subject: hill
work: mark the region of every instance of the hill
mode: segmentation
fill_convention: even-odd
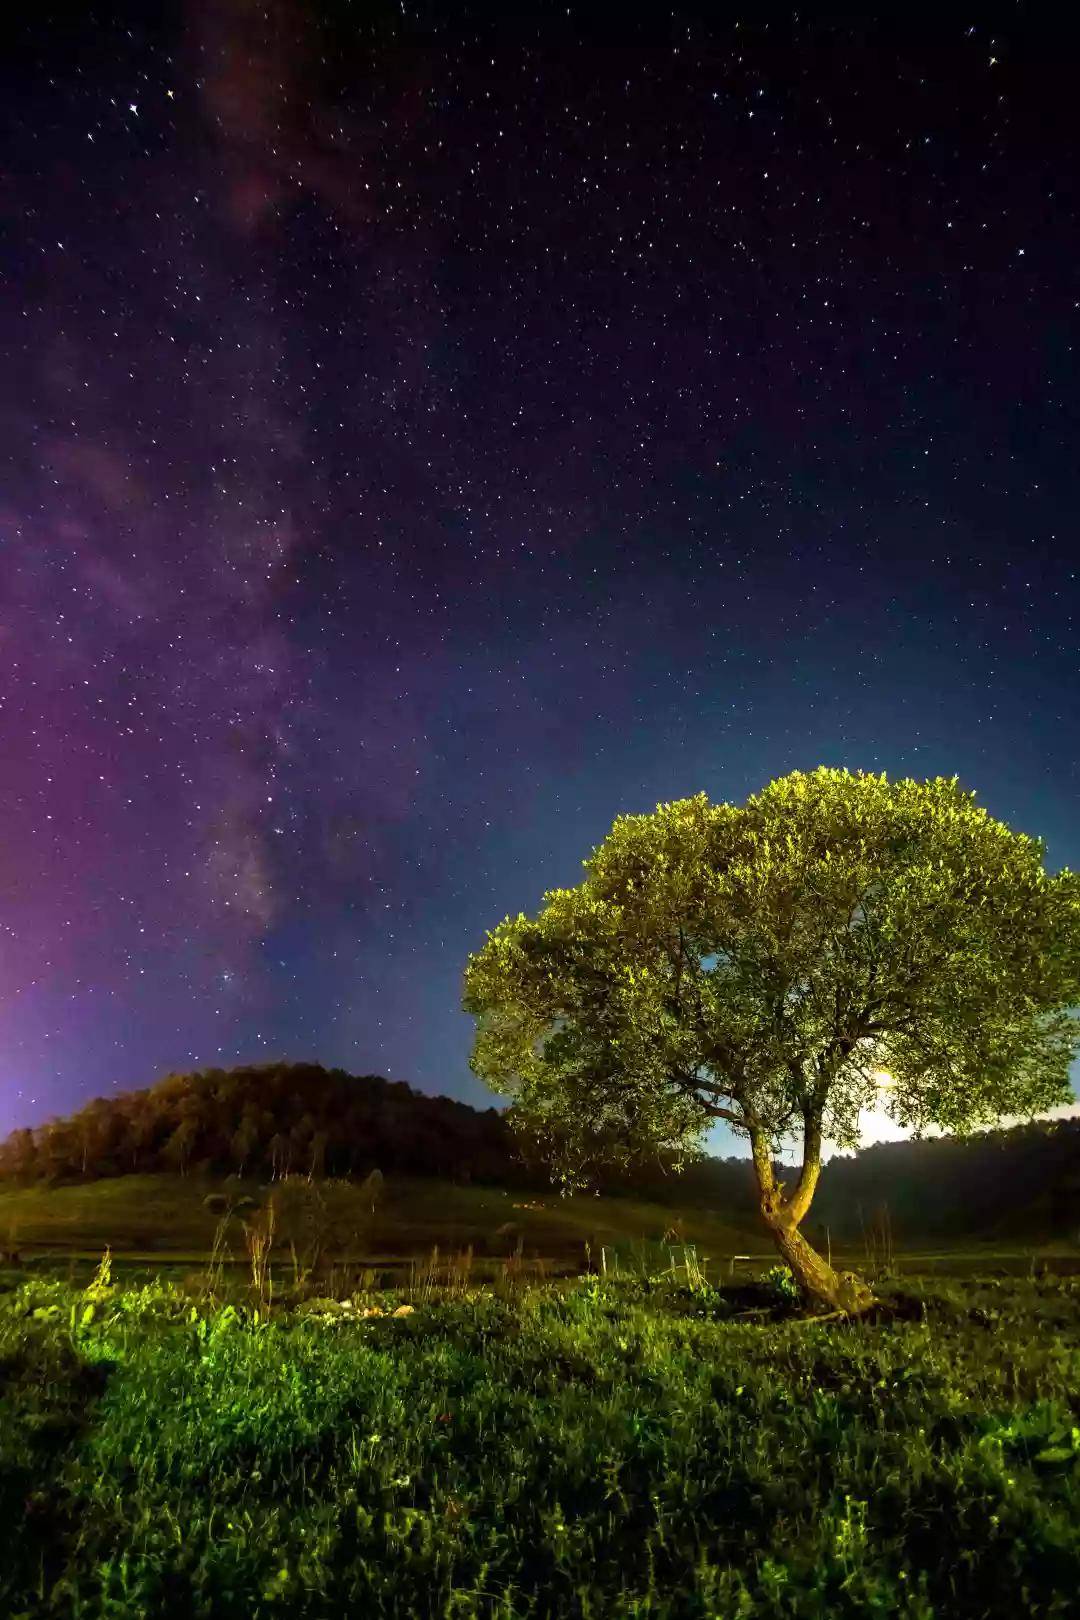
[[[466,1188],[495,1188],[521,1202],[527,1192],[542,1201],[552,1194],[543,1165],[523,1163],[517,1139],[498,1109],[478,1110],[448,1098],[427,1096],[400,1082],[308,1064],[280,1063],[168,1076],[153,1087],[93,1101],[66,1119],[15,1132],[0,1144],[0,1187],[45,1185],[66,1193],[55,1208],[83,1207],[64,1184],[139,1179],[145,1204],[156,1175],[208,1187],[229,1176],[265,1186],[292,1178],[360,1180],[376,1168],[421,1211],[416,1228],[438,1239],[439,1222],[429,1219],[434,1203],[460,1212]],[[906,1247],[939,1243],[1080,1243],[1080,1119],[1035,1122],[1008,1130],[876,1145],[826,1164],[805,1231],[812,1242],[861,1246],[866,1228],[891,1227],[893,1242]],[[604,1194],[646,1204],[651,1212],[633,1228],[639,1237],[680,1221],[719,1220],[727,1233],[756,1233],[756,1191],[749,1159],[704,1157],[677,1175],[655,1160],[630,1175],[597,1169],[596,1185]],[[481,1233],[490,1229],[489,1210],[481,1221],[456,1220],[455,1231]],[[395,1230],[410,1225],[399,1199]],[[564,1211],[581,1200],[554,1200]]]
[[[849,1158],[833,1158],[825,1167],[811,1213],[812,1225],[829,1224],[834,1237],[853,1238],[865,1227],[878,1222],[885,1207],[896,1243],[966,1240],[1080,1243],[1080,1118],[1032,1122],[1006,1130],[982,1131],[966,1137],[945,1137],[876,1144]]]
[[[279,1178],[296,1173],[315,1176],[361,1177],[373,1170],[512,1184],[525,1176],[503,1116],[493,1107],[482,1112],[446,1097],[421,1094],[404,1083],[307,1064],[279,1063],[169,1075],[150,1088],[93,1100],[76,1113],[35,1128],[15,1131],[0,1146],[0,1175],[27,1181],[143,1175],[154,1172]]]

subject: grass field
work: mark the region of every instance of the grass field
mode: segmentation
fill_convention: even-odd
[[[344,1180],[309,1187],[302,1177],[271,1185],[154,1174],[93,1181],[77,1185],[0,1189],[0,1262],[6,1249],[46,1267],[69,1259],[77,1276],[87,1274],[108,1245],[120,1270],[180,1275],[206,1265],[218,1235],[220,1260],[227,1266],[245,1267],[248,1253],[242,1222],[234,1218],[220,1231],[220,1214],[206,1202],[224,1191],[263,1204],[273,1192],[278,1214],[270,1269],[277,1278],[295,1275],[296,1254],[311,1257],[317,1232],[321,1234],[324,1271],[336,1257],[353,1279],[372,1266],[386,1282],[401,1281],[415,1256],[427,1256],[436,1245],[444,1257],[472,1248],[475,1275],[496,1276],[503,1260],[520,1252],[526,1264],[556,1274],[613,1267],[637,1272],[677,1260],[686,1245],[713,1282],[729,1276],[732,1255],[751,1255],[750,1271],[774,1263],[776,1253],[753,1213],[662,1206],[631,1198],[522,1193],[420,1178],[388,1177],[374,1211],[358,1185]],[[895,1270],[919,1274],[1027,1273],[1044,1268],[1064,1272],[1080,1271],[1080,1249],[1059,1243],[1013,1245],[965,1240],[948,1247],[908,1246],[893,1256]],[[859,1244],[837,1245],[831,1257],[839,1265],[860,1269],[878,1259]]]
[[[906,1620],[1075,1615],[1080,1583],[1080,1283],[1072,1279],[885,1284],[879,1316],[849,1324],[799,1318],[766,1283],[690,1288],[665,1280],[584,1278],[557,1284],[413,1291],[411,1314],[390,1315],[401,1294],[342,1303],[310,1301],[259,1311],[164,1284],[81,1287],[36,1275],[0,1292],[0,1608],[5,1620],[351,1616],[715,1620],[899,1615]]]
[[[0,1615],[5,1620],[136,1620],[137,1616],[377,1617],[724,1620],[897,1615],[907,1619],[1080,1614],[1080,1278],[1035,1273],[1080,1271],[1075,1251],[978,1245],[896,1255],[875,1318],[844,1326],[801,1315],[768,1270],[777,1258],[752,1220],[615,1198],[545,1196],[390,1177],[375,1203],[353,1183],[236,1184],[158,1175],[0,1191],[0,1245],[20,1257],[0,1270]],[[259,1282],[241,1217],[221,1218],[223,1192],[257,1225],[274,1193],[274,1242]],[[832,1258],[862,1268],[872,1257],[855,1250]],[[754,1257],[732,1277],[732,1254]]]
[[[521,1244],[527,1253],[581,1263],[586,1242],[598,1257],[600,1247],[660,1242],[691,1243],[717,1258],[739,1251],[768,1252],[768,1240],[745,1217],[727,1218],[709,1211],[676,1210],[627,1198],[521,1193],[418,1178],[392,1177],[386,1181],[374,1212],[358,1185],[347,1181],[323,1184],[325,1225],[331,1247],[359,1260],[399,1257],[428,1251],[435,1243],[445,1250],[473,1245],[478,1251],[505,1255]],[[224,1184],[188,1177],[149,1174],[51,1188],[40,1186],[0,1190],[0,1242],[23,1252],[98,1254],[107,1243],[117,1255],[206,1257],[220,1218],[204,1201]],[[305,1181],[299,1178],[277,1186],[280,1242],[288,1244],[291,1223],[300,1239],[310,1201]],[[231,1183],[232,1194],[264,1202],[275,1187],[253,1181]],[[226,1234],[226,1243],[236,1258],[245,1254],[242,1230],[237,1222]]]

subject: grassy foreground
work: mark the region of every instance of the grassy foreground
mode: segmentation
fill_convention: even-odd
[[[630,1278],[413,1299],[413,1310],[394,1317],[394,1295],[342,1303],[310,1301],[273,1312],[191,1299],[174,1283],[125,1288],[9,1278],[0,1302],[0,1609],[9,1620],[235,1616],[510,1617],[757,1617],[1074,1615],[1080,1585],[1080,1285],[1072,1278],[889,1286],[879,1319],[846,1324],[799,1319],[761,1284],[723,1290]]]

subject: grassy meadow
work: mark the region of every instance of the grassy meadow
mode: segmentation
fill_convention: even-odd
[[[326,1251],[391,1270],[433,1246],[455,1252],[472,1246],[478,1260],[503,1257],[517,1250],[578,1270],[589,1246],[598,1266],[601,1248],[631,1250],[635,1245],[690,1244],[718,1262],[736,1251],[765,1256],[771,1252],[767,1237],[749,1219],[726,1219],[712,1212],[671,1208],[628,1197],[544,1194],[456,1184],[429,1177],[391,1176],[383,1183],[374,1205],[360,1184],[343,1179],[310,1184],[301,1176],[278,1182],[153,1174],[112,1178],[67,1185],[0,1186],[0,1246],[41,1257],[74,1255],[98,1257],[107,1244],[115,1255],[150,1261],[203,1261],[213,1248],[220,1224],[215,1194],[264,1205],[272,1194],[277,1208],[276,1249],[282,1261],[292,1239],[300,1249],[312,1244],[318,1227]],[[240,1219],[229,1222],[219,1237],[225,1261],[246,1261],[246,1245]]]
[[[0,1610],[9,1619],[233,1616],[636,1617],[1040,1616],[1075,1615],[1080,1581],[1080,1282],[1072,1278],[1000,1278],[977,1283],[886,1281],[875,1317],[850,1323],[806,1318],[772,1278],[723,1286],[648,1276],[434,1287],[423,1278],[410,1291],[281,1301],[271,1309],[173,1283],[115,1284],[105,1268],[90,1284],[7,1271],[0,1297]]]
[[[753,1212],[664,1205],[635,1197],[582,1194],[573,1197],[459,1184],[430,1177],[388,1176],[374,1205],[360,1184],[343,1178],[309,1184],[303,1176],[275,1182],[154,1173],[49,1186],[0,1183],[0,1261],[8,1250],[43,1266],[74,1260],[82,1272],[109,1246],[119,1269],[174,1272],[203,1266],[214,1251],[227,1267],[247,1268],[249,1260],[242,1210],[222,1227],[220,1198],[263,1206],[273,1194],[277,1210],[273,1265],[276,1275],[294,1276],[290,1241],[303,1259],[319,1243],[326,1265],[336,1256],[351,1279],[370,1266],[387,1282],[403,1278],[415,1257],[437,1247],[445,1257],[472,1248],[475,1271],[498,1275],[503,1259],[516,1254],[551,1274],[601,1268],[603,1250],[609,1262],[635,1271],[670,1260],[670,1253],[688,1245],[712,1281],[726,1276],[732,1255],[749,1255],[754,1264],[772,1265],[776,1253]],[[949,1245],[905,1244],[901,1253],[885,1252],[879,1233],[867,1240],[838,1242],[831,1253],[838,1264],[859,1268],[890,1260],[901,1270],[959,1275],[990,1269],[1003,1272],[1080,1268],[1080,1247],[1044,1233],[1035,1242],[959,1238]]]
[[[855,1323],[810,1316],[750,1223],[618,1197],[562,1199],[394,1176],[373,1197],[352,1182],[261,1184],[158,1175],[0,1192],[0,1615],[6,1620],[336,1616],[719,1620],[851,1616],[952,1617],[1076,1615],[1080,1588],[1080,1275],[1064,1253],[976,1248],[915,1256],[866,1251],[839,1257],[879,1276],[880,1307]],[[755,1257],[732,1272],[732,1253]]]

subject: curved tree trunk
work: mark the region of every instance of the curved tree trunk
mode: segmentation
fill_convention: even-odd
[[[802,1236],[798,1228],[810,1206],[821,1168],[821,1121],[810,1114],[805,1119],[803,1164],[797,1187],[788,1200],[784,1198],[784,1185],[776,1180],[768,1141],[763,1131],[751,1129],[752,1155],[759,1186],[761,1214],[782,1256],[804,1293],[847,1315],[858,1315],[875,1303],[874,1295],[865,1282],[852,1272],[837,1273]]]
[[[779,1251],[805,1293],[848,1315],[860,1314],[875,1303],[875,1297],[865,1282],[852,1272],[837,1273],[818,1252],[803,1238],[796,1225],[785,1220],[783,1215],[770,1215],[763,1209],[763,1215]]]

